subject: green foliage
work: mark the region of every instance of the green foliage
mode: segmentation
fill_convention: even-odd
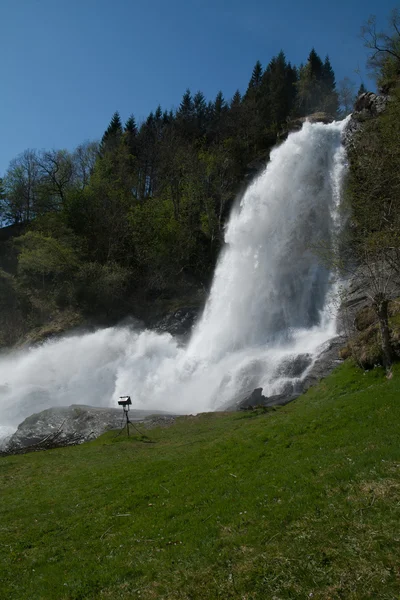
[[[31,324],[30,320],[33,312],[33,307],[30,299],[25,290],[21,288],[16,279],[4,270],[0,269],[0,348],[14,344],[27,330]]]
[[[357,135],[349,152],[350,166],[348,181],[348,191],[352,209],[353,235],[362,249],[394,246],[399,247],[400,208],[398,198],[400,187],[400,93],[396,91],[386,111],[377,119],[372,119],[365,122]]]
[[[15,243],[19,246],[20,250],[18,260],[18,269],[19,273],[23,279],[34,282],[39,278],[44,282],[45,278],[49,278],[54,279],[61,276],[67,277],[77,268],[78,260],[74,249],[49,236],[45,236],[38,232],[31,231],[16,239]]]
[[[361,33],[365,46],[369,51],[368,65],[375,77],[379,86],[383,92],[388,92],[399,85],[400,77],[400,13],[398,8],[394,8],[389,15],[388,31],[377,31],[376,26],[376,16],[371,16],[361,29]]]
[[[126,314],[129,302],[129,293],[130,288],[133,284],[131,270],[114,263],[108,263],[104,265],[92,262],[86,262],[81,265],[76,277],[76,297],[85,314],[89,314],[94,312],[99,315],[109,317],[114,315],[119,317]]]
[[[2,527],[0,597],[22,600],[129,598],[182,600],[229,599],[245,598],[249,600],[306,598],[355,600],[368,597],[389,600],[399,597],[397,528],[400,517],[400,493],[398,423],[400,416],[400,370],[396,366],[392,380],[385,379],[380,368],[365,374],[347,362],[303,397],[281,409],[265,413],[258,411],[228,414],[209,414],[179,418],[173,426],[146,431],[153,443],[147,445],[136,436],[116,438],[114,431],[82,446],[1,458],[2,494],[0,517]]]
[[[307,63],[300,68],[299,76],[299,80],[297,84],[297,104],[299,112],[303,115],[321,111],[336,116],[339,107],[335,81],[335,76],[328,57],[323,62],[313,48],[309,55]]]

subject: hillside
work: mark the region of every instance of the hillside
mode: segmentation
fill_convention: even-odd
[[[181,418],[173,427],[148,431],[149,439],[127,438],[110,433],[87,445],[1,459],[1,536],[0,597],[21,600],[126,598],[159,599],[299,599],[391,599],[399,597],[400,587],[398,566],[400,503],[399,394],[400,368],[396,365],[391,379],[384,379],[379,368],[363,374],[348,361],[325,380],[290,405],[272,412],[252,411],[234,414],[217,413]]]

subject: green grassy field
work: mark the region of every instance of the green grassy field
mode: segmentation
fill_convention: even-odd
[[[346,363],[296,402],[275,411],[226,414],[208,414],[180,419],[173,427],[147,431],[152,443],[117,437],[112,432],[87,445],[0,459],[0,598],[20,600],[53,599],[183,599],[187,600],[240,599],[399,599],[400,595],[400,366],[395,367],[393,379],[387,380],[379,368],[366,374]]]

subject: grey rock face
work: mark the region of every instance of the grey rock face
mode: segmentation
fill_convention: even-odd
[[[199,311],[198,308],[188,307],[184,307],[168,314],[156,323],[154,324],[154,328],[160,332],[167,332],[175,336],[183,336],[189,334],[198,316]]]
[[[360,95],[357,99],[354,108],[354,110],[343,134],[343,143],[348,149],[351,145],[353,136],[362,129],[363,122],[377,116],[386,110],[387,105],[390,100],[389,96],[378,95],[371,92],[367,92]]]
[[[353,110],[357,113],[365,113],[366,116],[375,116],[383,112],[386,108],[388,101],[388,96],[378,95],[371,92],[367,92],[360,95],[357,99]]]
[[[275,373],[275,377],[299,378],[310,365],[312,361],[312,358],[310,354],[301,354],[299,355],[295,355],[284,360],[279,366]]]
[[[295,399],[312,386],[331,373],[334,368],[343,362],[338,355],[339,350],[345,342],[345,337],[339,336],[328,342],[325,348],[311,366],[312,358],[309,354],[298,355],[285,360],[279,367],[277,371],[277,378],[283,378],[287,377],[289,379],[279,394],[268,396],[262,395],[262,388],[256,388],[252,391],[246,394],[239,395],[223,408],[228,411],[247,410],[257,406],[271,407],[284,405]]]
[[[340,348],[345,344],[345,338],[341,336],[337,336],[328,342],[326,347],[315,361],[310,370],[302,381],[301,383],[302,391],[304,392],[317,383],[322,379],[331,373],[334,369],[336,367],[343,362],[338,355]]]
[[[113,408],[100,408],[83,405],[73,405],[68,407],[54,407],[32,415],[23,421],[8,441],[6,450],[10,452],[37,445],[41,445],[49,447],[77,444],[92,440],[109,430],[117,430],[122,428],[125,423],[124,415],[121,409]],[[170,419],[175,417],[156,411],[132,410],[128,413],[130,420],[134,423],[140,423],[146,420],[150,422],[153,417],[161,424],[163,419]]]

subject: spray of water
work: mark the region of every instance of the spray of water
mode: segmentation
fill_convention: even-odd
[[[335,314],[331,301],[335,291],[328,271],[320,265],[312,250],[321,238],[329,242],[339,225],[338,209],[345,162],[344,150],[341,144],[341,135],[345,122],[327,125],[307,123],[272,152],[268,167],[250,186],[232,214],[226,231],[225,246],[217,266],[209,298],[187,346],[183,347],[171,336],[150,331],[135,331],[128,327],[116,327],[48,342],[39,347],[8,355],[0,359],[0,425],[5,433],[30,414],[51,406],[81,403],[102,406],[113,405],[119,395],[130,394],[136,408],[161,409],[184,413],[212,410],[222,406],[241,392],[261,386],[267,395],[278,393],[294,380],[280,367],[301,353],[315,358],[324,343],[335,334]]]

